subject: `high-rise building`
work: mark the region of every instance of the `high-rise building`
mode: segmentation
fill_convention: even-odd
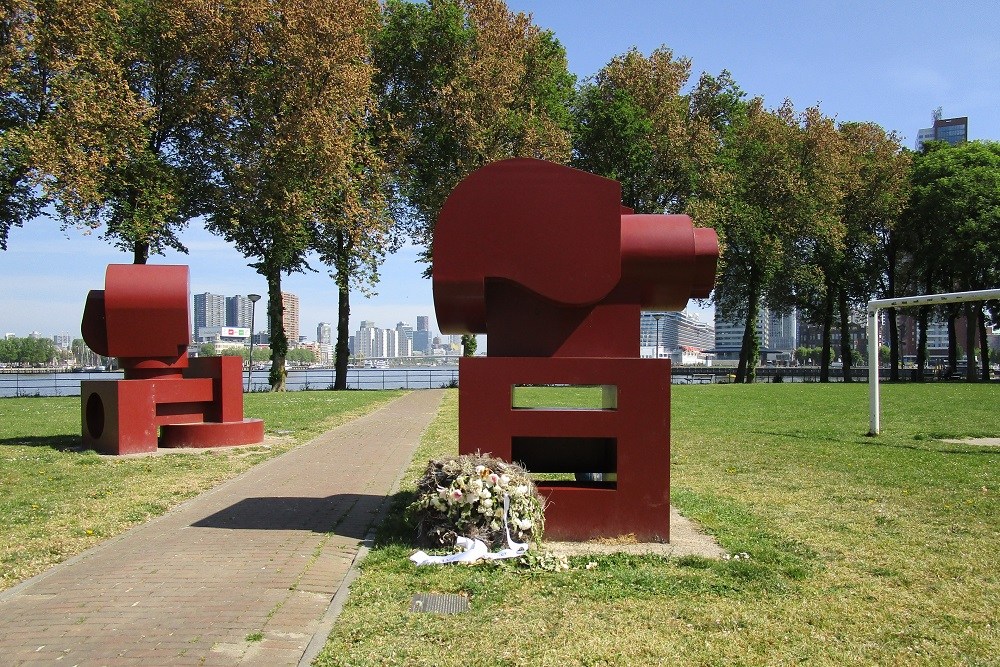
[[[385,356],[383,355],[375,354],[377,329],[374,322],[370,321],[362,321],[355,337],[355,347],[354,352],[356,356],[364,358],[370,358],[376,356]]]
[[[770,313],[768,349],[784,352],[792,352],[798,347],[798,321],[797,312],[793,309],[790,313],[784,314],[774,312]]]
[[[399,321],[396,326],[396,332],[399,337],[398,350],[398,356],[411,356],[413,351],[413,345],[414,331],[412,326],[405,322]]]
[[[69,333],[61,333],[53,336],[53,340],[57,348],[65,350],[69,350],[71,348],[73,339]]]
[[[968,141],[968,117],[959,117],[946,119],[942,118],[941,108],[934,110],[932,118],[933,122],[932,128],[924,128],[919,130],[915,146],[916,150],[920,150],[925,142],[931,140],[945,141],[953,146]]]
[[[281,292],[282,304],[282,318],[284,330],[287,340],[291,342],[298,342],[300,337],[299,302],[299,298],[295,295],[291,293]]]
[[[429,316],[416,316],[416,331],[429,331]]]
[[[249,298],[239,295],[225,298],[225,320],[224,325],[228,327],[251,328],[252,326],[251,318],[253,313],[253,304]]]
[[[195,332],[204,327],[221,327],[226,325],[225,296],[207,293],[195,294],[193,299],[194,303],[193,314]]]
[[[332,345],[332,327],[330,323],[320,322],[317,327],[316,342],[321,344]]]
[[[716,311],[715,320],[715,351],[718,359],[738,359],[741,350],[745,328],[745,323],[742,319],[734,321],[721,317],[719,311]],[[761,349],[769,349],[771,316],[767,308],[761,308],[757,318],[757,333]]]
[[[425,354],[430,354],[432,341],[429,330],[421,330],[419,329],[413,333],[412,346],[413,353],[414,352]]]

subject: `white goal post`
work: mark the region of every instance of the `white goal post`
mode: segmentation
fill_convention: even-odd
[[[1000,299],[1000,288],[975,291],[936,294],[872,300],[867,303],[867,325],[870,409],[870,427],[868,435],[872,436],[880,434],[879,368],[878,362],[879,336],[878,311],[883,308],[895,308],[908,307]]]

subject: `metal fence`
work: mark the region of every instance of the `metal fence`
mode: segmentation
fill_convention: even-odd
[[[457,386],[458,376],[458,367],[416,367],[392,369],[348,369],[347,384],[349,389],[369,390],[382,389],[421,389]],[[80,396],[80,383],[85,380],[113,380],[122,379],[122,372],[98,372],[76,373],[50,372],[35,373],[5,372],[0,374],[0,397],[49,396]],[[289,369],[285,386],[289,391],[331,389],[334,383],[335,370],[325,369]],[[269,391],[268,370],[255,370],[250,374],[243,372],[243,386],[251,391]]]
[[[368,390],[397,389],[422,389],[458,386],[458,366],[375,369],[348,369],[347,384],[349,389]],[[97,372],[75,373],[51,372],[0,372],[0,397],[37,396],[79,396],[82,380],[113,380],[122,378],[121,372]],[[720,384],[734,381],[736,369],[731,367],[677,366],[672,369],[672,384]],[[285,386],[291,391],[333,389],[336,371],[328,368],[314,369],[289,369]],[[782,382],[819,382],[821,370],[817,367],[774,367],[762,366],[756,370],[756,381],[765,383]],[[270,391],[267,370],[254,370],[250,378],[243,372],[243,387],[255,392]],[[965,378],[949,374],[946,370],[929,368],[925,372],[924,381],[961,381]],[[868,382],[868,367],[852,368],[852,379],[856,382]],[[900,369],[900,381],[916,381],[916,369]],[[830,382],[843,382],[843,372],[839,368],[830,370]],[[889,380],[889,368],[880,368],[880,380]]]

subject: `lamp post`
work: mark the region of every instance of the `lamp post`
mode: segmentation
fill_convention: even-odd
[[[251,321],[249,347],[248,362],[247,391],[250,392],[253,362],[252,356],[254,340],[253,342],[255,323],[255,303],[262,297],[258,294],[248,294],[248,299],[251,299]]]
[[[660,347],[659,326],[660,320],[663,316],[663,313],[657,313],[652,316],[656,323],[656,339],[655,358],[659,358]]]

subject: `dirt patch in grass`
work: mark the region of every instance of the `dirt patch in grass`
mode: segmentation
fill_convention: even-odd
[[[1000,438],[994,437],[988,438],[984,437],[982,438],[945,439],[940,440],[943,442],[958,444],[991,447],[1000,447]]]
[[[644,543],[636,542],[634,536],[625,536],[615,539],[604,538],[585,542],[544,542],[544,549],[559,555],[574,556],[623,553],[635,555],[657,555],[667,557],[698,556],[713,559],[722,559],[727,553],[712,536],[706,533],[694,522],[681,515],[676,508],[671,507],[670,520],[670,541],[665,543],[648,542]]]

